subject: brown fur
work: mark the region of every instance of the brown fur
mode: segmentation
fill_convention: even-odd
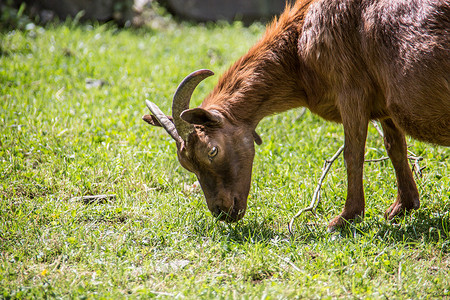
[[[385,214],[390,219],[408,210],[420,207],[419,196],[406,156],[405,133],[421,140],[450,147],[450,5],[448,0],[318,0],[303,0],[290,7],[268,27],[262,39],[231,67],[220,79],[216,87],[198,109],[188,111],[183,119],[196,125],[196,130],[192,135],[192,146],[187,146],[191,154],[190,171],[215,183],[202,185],[210,209],[216,215],[223,213],[228,214],[227,221],[240,219],[245,211],[250,181],[254,147],[248,140],[261,119],[268,115],[297,107],[304,106],[325,119],[342,123],[345,134],[344,157],[347,165],[348,185],[347,199],[342,213],[329,223],[330,228],[342,225],[348,220],[363,216],[365,204],[362,180],[365,144],[368,122],[374,118],[381,122],[385,135],[385,145],[396,172],[398,187],[397,199]],[[212,112],[223,119],[220,125],[208,126],[207,122],[195,122],[200,110]],[[216,165],[198,161],[213,146],[218,147],[222,157],[221,163]],[[238,196],[228,196],[235,190],[241,191]]]

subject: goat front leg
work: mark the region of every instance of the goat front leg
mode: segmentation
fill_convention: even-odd
[[[365,144],[367,135],[368,119],[363,113],[353,112],[346,115],[342,114],[345,138],[344,156],[347,173],[348,186],[346,202],[343,211],[330,222],[328,226],[328,231],[332,231],[347,224],[352,220],[359,220],[363,218],[365,205],[363,185],[363,171]],[[346,112],[352,112],[350,110]]]
[[[391,118],[381,121],[384,134],[384,141],[386,149],[395,171],[397,182],[398,191],[396,200],[385,213],[385,218],[390,220],[397,216],[401,215],[405,212],[410,210],[419,208],[420,204],[419,195],[407,157],[407,148],[404,134],[395,124]]]

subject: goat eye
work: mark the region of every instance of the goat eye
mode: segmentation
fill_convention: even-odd
[[[209,158],[212,158],[216,156],[218,152],[218,148],[217,147],[213,147],[209,150],[208,154]]]

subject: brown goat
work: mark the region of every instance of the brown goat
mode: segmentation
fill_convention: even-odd
[[[386,218],[390,219],[420,205],[418,191],[407,160],[405,133],[420,140],[450,147],[450,2],[446,0],[303,0],[290,7],[268,27],[262,39],[241,58],[222,76],[214,89],[198,108],[189,109],[189,102],[192,92],[200,81],[213,74],[208,70],[200,70],[189,75],[179,86],[173,100],[173,118],[165,116],[152,102],[146,102],[153,114],[144,116],[144,120],[153,125],[163,126],[176,141],[178,158],[183,167],[197,175],[206,198],[208,207],[214,216],[226,221],[236,221],[244,217],[250,187],[254,148],[253,141],[261,142],[255,131],[260,120],[268,115],[303,106],[325,119],[343,124],[345,136],[344,157],[347,169],[348,185],[347,199],[343,211],[328,224],[330,230],[351,220],[363,217],[365,205],[363,186],[363,172],[364,154],[368,123],[373,119],[380,121],[384,132],[385,146],[396,173],[398,189],[397,199],[386,212]]]

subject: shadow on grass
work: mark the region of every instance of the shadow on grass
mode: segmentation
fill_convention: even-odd
[[[310,244],[325,240],[329,241],[347,239],[354,239],[358,240],[362,237],[374,240],[378,240],[386,244],[409,244],[413,246],[419,243],[438,245],[444,253],[450,252],[450,212],[436,213],[424,210],[411,214],[393,221],[375,220],[365,220],[360,223],[351,224],[332,233],[328,233],[325,226],[321,224],[304,223],[296,225],[293,236],[288,232],[287,227],[283,227],[271,220],[264,219],[260,220],[254,219],[249,219],[232,224],[211,220],[203,220],[195,223],[195,234],[229,241],[238,244],[270,244],[282,241],[297,244]]]
[[[442,213],[432,213],[424,211],[418,211],[412,216],[408,216],[403,219],[393,220],[395,221],[382,223],[376,235],[380,238],[387,241],[402,242],[417,242],[422,241],[425,243],[439,243],[450,238],[450,216],[449,211]]]
[[[235,225],[222,226],[222,231],[224,235],[226,235],[227,239],[236,243],[253,243],[251,244],[261,243],[265,244],[270,242],[275,239],[284,239],[288,238],[282,231],[274,229],[273,223],[269,221],[265,220],[259,221],[254,220],[250,220],[250,221],[243,223]]]
[[[203,219],[196,222],[194,227],[196,235],[207,236],[220,239],[226,238],[226,240],[241,244],[244,243],[269,243],[272,239],[277,238],[283,239],[287,237],[283,231],[277,230],[275,225],[271,222],[266,220],[259,221],[255,220],[247,220],[236,223],[227,223],[212,219]]]
[[[283,226],[270,220],[266,219],[259,220],[255,219],[247,219],[239,222],[230,224],[215,220],[207,220],[203,219],[196,222],[194,227],[195,229],[195,234],[202,236],[208,236],[213,238],[224,239],[231,242],[239,244],[269,244],[281,241],[293,243],[302,243],[302,244],[315,242],[327,236],[326,228],[319,225],[304,224],[299,226],[294,235],[292,235],[288,232],[287,223]]]
[[[338,234],[342,237],[347,238],[356,237],[359,235],[370,236],[383,242],[388,244],[393,243],[404,243],[413,245],[418,243],[435,244],[441,244],[443,252],[450,253],[450,211],[445,211],[442,213],[436,213],[423,210],[414,212],[412,215],[408,215],[402,218],[398,218],[392,221],[378,221],[370,222],[364,221],[358,224],[351,224],[338,230]]]

